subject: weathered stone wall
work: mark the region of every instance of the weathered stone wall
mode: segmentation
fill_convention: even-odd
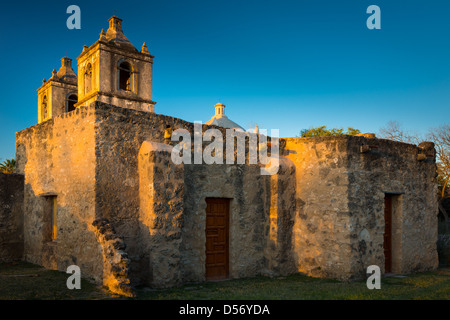
[[[294,231],[294,252],[298,270],[314,276],[343,279],[364,277],[368,265],[378,265],[384,272],[384,199],[386,193],[398,195],[393,198],[392,272],[410,272],[434,269],[437,265],[436,241],[437,237],[437,202],[435,160],[432,156],[434,149],[429,147],[419,148],[413,145],[363,137],[344,136],[338,137],[304,138],[286,138],[286,151],[296,167],[297,191],[297,208]],[[425,153],[425,157],[417,156]]]
[[[393,194],[392,239],[392,272],[401,273],[425,271],[435,269],[438,264],[436,245],[437,237],[437,217],[438,207],[435,159],[433,146],[421,148],[413,145],[380,139],[370,139],[363,137],[348,137],[348,174],[349,184],[348,197],[352,228],[351,227],[352,253],[350,257],[354,262],[350,273],[364,277],[368,265],[377,265],[384,271],[384,251],[383,247],[384,221],[384,199],[386,193]],[[367,152],[361,152],[361,145],[376,146]],[[429,155],[423,160],[419,160],[418,154]]]
[[[266,176],[266,184],[270,179],[270,188],[266,196],[270,201],[268,208],[269,219],[266,219],[265,234],[265,251],[266,269],[264,274],[271,275],[285,275],[296,272],[296,267],[294,253],[294,227],[296,211],[296,168],[294,164],[291,160],[284,157],[279,157],[279,168],[277,174]]]
[[[433,150],[361,137],[286,138],[281,141],[283,146],[278,173],[271,176],[261,175],[261,164],[195,164],[175,165],[171,159],[172,142],[164,140],[164,129],[186,129],[193,138],[194,124],[176,118],[97,103],[34,126],[17,134],[17,160],[19,172],[25,173],[25,260],[63,270],[70,264],[78,264],[84,273],[100,281],[128,284],[124,279],[126,273],[132,285],[140,284],[163,287],[205,279],[205,242],[206,198],[230,198],[229,246],[230,278],[238,278],[262,274],[273,275],[287,274],[298,271],[314,276],[344,279],[362,276],[367,266],[374,263],[383,266],[384,196],[386,192],[401,194],[394,202],[394,218],[396,226],[394,232],[396,272],[420,271],[435,268],[436,262],[437,217],[431,213],[437,211],[434,159],[417,156]],[[48,240],[49,216],[49,196],[56,196],[58,205],[58,237],[57,242]],[[107,221],[108,226],[121,241],[116,247],[106,234],[100,232],[94,221]],[[362,153],[361,145],[378,144],[378,149],[369,149]],[[225,129],[204,125],[202,129],[216,128],[225,136]],[[120,266],[114,268],[115,259]]]
[[[212,165],[192,165],[185,166],[185,212],[183,232],[183,259],[186,263],[182,273],[186,281],[205,281],[205,262],[206,258],[205,249],[206,237],[205,233],[206,223],[206,198],[230,198],[229,245],[229,273],[231,278],[247,277],[260,274],[265,267],[264,255],[265,239],[267,231],[265,227],[268,220],[267,210],[268,204],[266,194],[266,178],[260,175],[258,166],[216,164]]]
[[[157,152],[160,148],[141,154],[145,144],[156,146],[165,143],[164,131],[168,125],[174,130],[181,128],[188,130],[193,138],[193,124],[176,118],[115,107],[98,102],[93,106],[97,115],[96,146],[97,152],[96,184],[97,217],[106,217],[124,238],[131,262],[130,275],[134,284],[140,283],[164,286],[190,281],[201,281],[205,279],[205,210],[207,197],[219,197],[232,199],[230,206],[230,276],[235,278],[256,275],[276,269],[286,273],[283,266],[288,263],[288,254],[280,253],[276,263],[269,264],[266,248],[270,226],[270,178],[261,175],[260,165],[184,165],[183,179],[173,178],[179,174],[169,174],[173,165],[169,155]],[[279,221],[279,231],[274,231],[272,242],[276,237],[275,251],[280,252],[291,246],[289,233],[292,225],[286,216],[292,206],[291,195],[286,191],[278,196],[282,204],[274,212],[273,221]],[[272,183],[293,187],[293,169],[281,175]],[[179,198],[184,193],[182,209],[168,203]],[[111,184],[111,177],[120,182]],[[219,128],[223,135],[226,130]],[[160,186],[157,193],[155,187]],[[182,193],[178,187],[184,188]],[[210,127],[204,126],[203,131]],[[275,214],[280,209],[280,215]]]
[[[279,173],[272,176],[261,175],[260,166],[256,165],[186,165],[185,170],[185,211],[183,229],[183,245],[182,250],[184,266],[183,271],[183,277],[185,281],[205,281],[205,256],[206,198],[230,198],[229,247],[229,268],[230,278],[238,278],[254,276],[262,274],[271,275],[287,274],[295,271],[291,253],[291,238],[293,222],[295,187],[294,168],[287,159],[281,159]],[[284,192],[278,193],[279,189]]]
[[[23,259],[23,210],[24,188],[24,176],[19,174],[6,174],[0,173],[0,262],[19,260]]]
[[[61,270],[65,271],[68,266],[74,264],[80,266],[82,275],[91,276],[101,282],[103,271],[102,254],[100,245],[97,241],[92,224],[95,219],[95,124],[94,109],[80,108],[73,112],[68,113],[23,130],[16,134],[16,157],[18,172],[25,175],[24,212],[24,260],[39,264],[48,268]],[[57,204],[57,241],[51,241],[51,211],[50,198],[56,196]]]
[[[131,288],[129,276],[129,267],[130,261],[125,251],[126,246],[121,237],[117,234],[112,226],[107,219],[96,219],[92,224],[96,237],[102,248],[103,260],[103,285],[113,292],[119,294],[131,297],[135,296],[134,288]]]
[[[149,260],[147,244],[142,241],[141,236],[148,233],[148,227],[141,222],[140,183],[139,152],[143,143],[147,141],[158,143],[164,143],[164,131],[167,125],[171,126],[174,130],[178,128],[192,128],[192,124],[176,118],[107,105],[97,101],[90,108],[96,112],[96,146],[95,144],[97,162],[96,169],[96,217],[108,219],[115,229],[123,238],[127,246],[126,251],[131,261],[130,268],[130,276],[133,284],[147,283],[154,280],[148,277]]]
[[[142,245],[142,251],[144,266],[141,275],[141,282],[156,287],[169,287],[182,283],[182,274],[183,266],[181,244],[183,240],[182,235],[184,208],[183,204],[184,192],[184,164],[175,165],[171,159],[171,153],[172,147],[164,144],[149,142],[144,142],[140,150],[139,159],[139,182],[140,214],[139,218],[140,226],[140,241]]]
[[[295,263],[298,271],[314,276],[336,278],[344,278],[348,276],[351,268],[351,262],[349,258],[351,253],[351,243],[350,234],[351,224],[347,198],[348,186],[347,166],[348,168],[347,137],[322,137],[318,138],[285,138],[287,156],[295,164],[296,188],[296,206],[293,233],[293,251]]]

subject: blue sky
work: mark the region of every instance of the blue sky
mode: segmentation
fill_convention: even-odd
[[[258,124],[260,128],[280,129],[280,136],[297,136],[302,129],[314,126],[343,127],[352,126],[364,132],[376,132],[390,120],[399,121],[405,129],[421,133],[432,127],[450,122],[450,1],[354,0],[239,1],[229,0],[87,1],[74,0],[70,1],[19,1],[3,3],[0,9],[0,55],[2,63],[0,114],[0,159],[11,158],[15,153],[15,133],[37,123],[37,90],[43,78],[49,78],[53,69],[59,70],[61,58],[66,55],[73,59],[74,66],[84,44],[90,45],[96,41],[102,28],[108,29],[107,19],[116,13],[123,21],[123,32],[139,50],[145,41],[154,58],[153,98],[157,103],[155,112],[194,121],[208,121],[214,112],[214,106],[219,100],[226,105],[226,115],[245,128]],[[81,8],[81,30],[68,30],[66,8],[73,3]],[[366,8],[373,3],[381,8],[381,30],[368,30]]]

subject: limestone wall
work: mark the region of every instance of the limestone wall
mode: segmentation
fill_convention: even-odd
[[[168,287],[183,283],[182,272],[186,264],[182,259],[182,253],[181,244],[183,240],[182,233],[184,214],[183,200],[185,187],[184,182],[184,164],[175,165],[171,160],[171,146],[152,142],[144,142],[140,150],[139,159],[139,186],[140,208],[139,216],[141,249],[145,268],[141,272],[141,282],[156,287]]]
[[[273,270],[286,273],[284,266],[292,262],[286,249],[291,247],[290,233],[292,228],[290,208],[295,207],[290,198],[294,192],[293,169],[287,169],[271,183],[276,186],[292,188],[292,194],[286,190],[272,200],[277,207],[271,211],[271,184],[269,176],[261,176],[259,165],[185,165],[183,170],[174,168],[169,154],[160,153],[156,150],[144,152],[144,144],[155,145],[164,144],[164,131],[168,125],[174,130],[184,128],[193,134],[193,124],[176,118],[115,107],[97,102],[94,108],[97,116],[96,143],[97,166],[96,171],[96,215],[109,220],[127,245],[127,252],[131,261],[130,276],[135,284],[139,283],[165,286],[190,281],[202,281],[205,277],[205,235],[206,197],[231,198],[230,217],[230,277],[252,276]],[[269,244],[279,256],[272,260],[271,251],[265,250]],[[183,204],[179,200],[183,193]],[[171,175],[172,170],[179,172]]]
[[[67,266],[75,264],[81,268],[82,275],[91,276],[98,280],[102,280],[102,257],[101,248],[96,239],[92,223],[95,219],[95,124],[94,109],[80,108],[75,111],[47,121],[24,130],[16,134],[16,156],[18,172],[25,175],[24,212],[24,260],[39,264],[51,269],[66,270]],[[57,209],[57,241],[52,241],[51,208],[53,197],[56,197]]]
[[[264,274],[273,275],[286,275],[297,271],[294,251],[295,247],[294,242],[294,226],[296,214],[296,193],[297,189],[295,164],[289,159],[284,157],[279,157],[279,173],[269,176],[265,176],[266,184],[270,184],[270,188],[266,189],[266,199],[270,199],[270,203],[267,208],[265,216],[270,215],[265,220],[265,256],[266,268]]]
[[[176,118],[97,103],[20,131],[17,135],[17,170],[25,176],[24,209],[24,258],[50,268],[64,270],[69,264],[78,264],[85,275],[92,276],[98,281],[128,284],[124,276],[128,276],[132,285],[140,284],[164,287],[205,279],[205,241],[206,198],[230,198],[229,245],[229,270],[231,279],[262,274],[277,275],[299,271],[313,276],[346,279],[363,276],[366,267],[372,263],[383,267],[384,197],[386,192],[399,195],[395,201],[394,260],[396,273],[433,269],[436,265],[437,207],[434,158],[425,157],[435,149],[361,137],[283,138],[279,172],[271,176],[261,175],[261,164],[206,165],[196,164],[175,165],[170,158],[171,143],[163,138],[168,125],[174,130],[182,128],[193,134],[194,124]],[[91,225],[95,221],[104,221],[121,241],[117,248],[97,226]],[[51,201],[55,196],[57,200],[57,241],[51,241]],[[379,148],[360,149],[362,145],[375,145]],[[118,267],[108,261],[109,257],[115,257]]]
[[[344,136],[338,137],[304,138],[286,138],[286,155],[296,166],[297,202],[294,230],[294,255],[298,271],[315,276],[343,279],[364,277],[368,265],[378,265],[384,272],[384,221],[385,193],[393,195],[392,272],[402,273],[434,269],[437,265],[436,241],[437,237],[437,192],[434,148],[427,145],[422,147],[378,139],[370,139],[363,137]]]
[[[350,255],[352,251],[350,235],[351,223],[347,197],[349,183],[347,173],[348,162],[347,137],[322,137],[318,138],[285,138],[287,156],[295,164],[296,188],[296,206],[293,233],[293,253],[297,270],[312,276],[338,278],[344,278],[349,275],[351,267]]]
[[[23,256],[23,209],[24,187],[24,176],[19,174],[6,174],[0,173],[0,262],[17,260],[21,260]]]
[[[142,144],[146,141],[158,143],[164,143],[164,131],[169,124],[173,129],[182,128],[189,128],[192,124],[179,119],[160,115],[112,106],[98,102],[90,107],[96,112],[96,186],[95,190],[96,206],[96,217],[108,219],[115,229],[123,238],[127,246],[126,251],[131,261],[130,266],[130,276],[133,284],[146,283],[151,280],[148,276],[149,261],[148,257],[147,244],[142,242],[141,235],[148,233],[148,226],[143,225],[141,220],[142,216],[140,212],[141,203],[140,192],[140,181],[139,154]]]
[[[384,223],[384,199],[386,193],[393,194],[392,239],[392,272],[403,273],[425,271],[435,269],[438,263],[436,246],[437,236],[437,219],[438,205],[434,148],[423,149],[413,145],[380,139],[369,139],[362,137],[348,137],[348,175],[349,183],[348,198],[352,224],[351,234],[352,244],[352,252],[351,257],[355,262],[352,267],[352,274],[363,276],[367,267],[372,264],[377,265],[384,271],[384,252],[383,245]],[[361,145],[370,145],[376,147],[367,152],[361,153]],[[424,160],[418,160],[418,154],[424,154],[429,156]]]
[[[183,272],[184,278],[188,281],[205,281],[205,248],[206,238],[205,234],[206,220],[206,198],[230,198],[229,245],[229,272],[231,278],[254,276],[261,273],[264,267],[264,250],[266,231],[266,226],[268,219],[267,211],[268,205],[265,190],[267,188],[265,178],[261,176],[257,166],[232,165],[187,165],[185,171],[185,211],[183,233],[183,258],[185,265]]]

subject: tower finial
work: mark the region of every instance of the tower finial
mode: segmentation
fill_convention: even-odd
[[[100,35],[100,39],[98,40],[106,40],[106,34],[103,28],[102,29]]]
[[[109,21],[109,29],[110,29],[116,32],[122,32],[121,24],[123,20],[116,16],[112,16],[108,21]]]
[[[147,54],[151,54],[150,53],[147,47],[145,42],[144,42],[141,49],[141,53]]]
[[[215,106],[215,115],[219,117],[225,116],[224,111],[225,105],[224,105],[220,102],[219,101]],[[220,101],[220,99],[218,100]]]

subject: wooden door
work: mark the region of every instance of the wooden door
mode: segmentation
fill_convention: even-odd
[[[206,212],[206,280],[218,280],[228,278],[229,274],[229,199],[217,198],[207,198],[206,201],[207,205]]]
[[[385,198],[385,221],[384,244],[385,267],[385,273],[390,273],[392,268],[392,196],[386,193]]]

